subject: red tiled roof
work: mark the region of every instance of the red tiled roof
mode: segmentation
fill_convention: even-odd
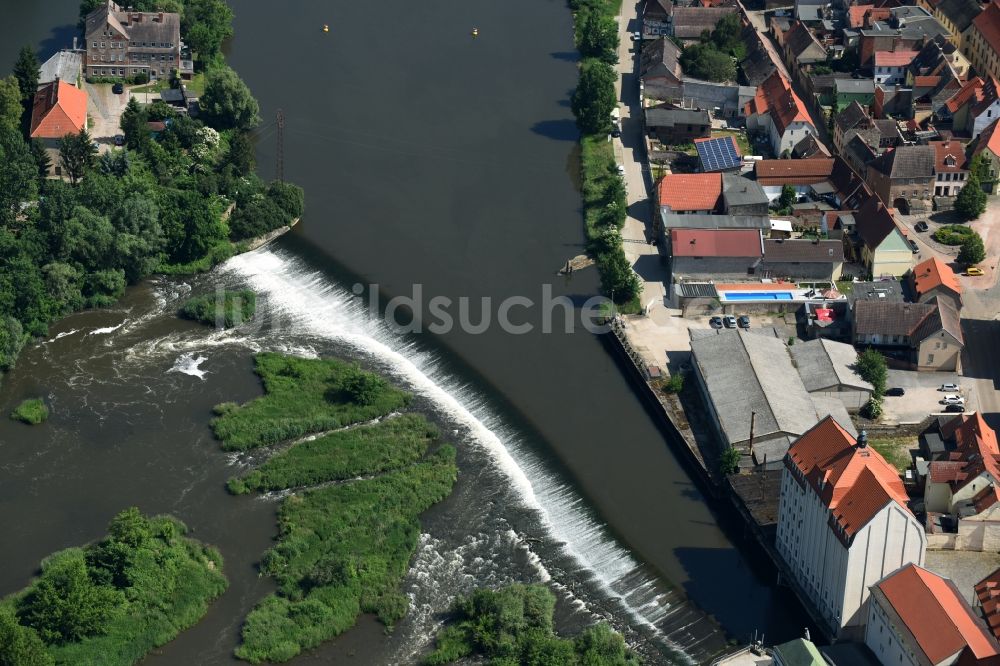
[[[965,153],[965,147],[962,143],[952,140],[945,141],[932,141],[927,143],[935,148],[935,167],[936,172],[956,172],[964,170],[967,167]],[[952,164],[947,164],[950,156]]]
[[[658,186],[658,200],[660,206],[667,206],[673,211],[702,211],[715,209],[722,192],[722,173],[704,173],[702,174],[669,174],[660,179]]]
[[[889,7],[881,7],[877,8],[872,5],[854,5],[849,8],[849,24],[851,28],[858,28],[866,26],[866,18],[870,18],[872,22],[889,18],[891,14]]]
[[[909,65],[918,54],[918,51],[906,50],[904,51],[876,51],[874,57],[874,64],[877,66],[902,67]]]
[[[874,448],[857,446],[855,439],[832,418],[828,416],[799,438],[789,449],[785,465],[797,467],[831,513],[831,519],[843,533],[842,539],[849,540],[890,502],[895,502],[907,510],[908,496],[896,471]]]
[[[671,229],[671,248],[673,256],[684,257],[762,257],[761,236],[760,231],[756,229],[717,230],[709,229],[679,229]]]
[[[985,41],[995,53],[1000,54],[1000,0],[992,0],[972,22],[982,35]]]
[[[794,91],[790,83],[777,69],[766,79],[757,90],[754,98],[745,107],[746,116],[757,114],[770,113],[779,134],[783,134],[785,129],[791,124],[798,121],[812,123],[811,119],[802,101]]]
[[[61,138],[67,134],[74,134],[85,128],[87,115],[87,93],[61,80],[56,80],[39,87],[34,97],[32,112],[30,137],[35,138]]]
[[[973,156],[977,155],[987,148],[996,156],[1000,157],[1000,131],[997,130],[1000,128],[1000,120],[995,120],[983,130],[980,136],[973,152]]]
[[[957,294],[961,294],[961,287],[952,269],[935,256],[916,265],[913,270],[914,283],[918,296],[925,294],[938,287],[943,286],[951,290]]]
[[[988,509],[1000,501],[1000,489],[993,485],[988,485],[981,490],[971,499],[977,515]]]
[[[928,472],[932,483],[948,483],[964,481],[966,476],[963,470],[966,464],[961,461],[945,461],[934,461],[929,464]]]
[[[942,76],[914,76],[914,83],[915,87],[925,87],[932,88],[936,86],[940,83]]]
[[[953,459],[959,460],[966,466],[962,469],[965,477],[954,482],[953,489],[957,490],[982,474],[987,473],[996,481],[1000,481],[1000,451],[996,434],[984,421],[981,414],[977,412],[976,414],[961,416],[943,425],[940,432],[944,438],[954,438],[957,445]]]
[[[941,577],[913,564],[908,564],[876,584],[906,626],[926,658],[932,664],[942,663],[951,656],[968,650],[976,660],[996,657],[1000,652],[1000,647],[983,624],[976,619],[971,608],[951,581]]]
[[[756,179],[760,185],[807,184],[813,184],[823,182],[829,179],[833,171],[835,160],[831,158],[815,158],[807,160],[777,159],[761,160],[756,162],[754,167]]]
[[[975,585],[975,591],[983,612],[987,624],[994,636],[1000,638],[1000,569],[997,569]]]
[[[957,93],[947,100],[946,105],[949,111],[953,114],[970,101],[975,104],[982,100],[982,94],[984,83],[983,79],[977,76],[967,81]]]

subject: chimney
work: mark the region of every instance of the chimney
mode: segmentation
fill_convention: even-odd
[[[868,444],[868,440],[866,431],[862,430],[859,435],[857,439],[857,445],[859,449],[866,449]]]

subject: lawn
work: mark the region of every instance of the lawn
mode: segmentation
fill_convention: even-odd
[[[872,438],[869,441],[870,446],[878,452],[901,473],[910,468],[912,461],[910,450],[918,448],[919,444],[915,436]]]
[[[837,289],[841,294],[846,295],[852,293],[853,289],[853,280],[841,280],[835,282]]]

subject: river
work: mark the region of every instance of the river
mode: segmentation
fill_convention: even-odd
[[[251,352],[262,349],[347,356],[385,373],[417,395],[417,406],[435,419],[458,445],[461,474],[454,496],[426,516],[421,546],[405,585],[415,609],[389,638],[370,618],[333,643],[297,660],[403,663],[416,659],[455,594],[515,580],[549,581],[559,595],[559,627],[569,631],[606,616],[652,664],[698,660],[725,639],[714,624],[741,641],[757,629],[775,641],[799,635],[802,614],[788,592],[773,588],[774,573],[707,502],[671,450],[598,337],[581,329],[541,333],[536,308],[514,309],[511,319],[536,325],[536,331],[516,336],[493,324],[483,332],[399,333],[370,316],[352,285],[377,285],[382,300],[421,288],[423,305],[431,296],[470,297],[473,322],[480,320],[481,298],[492,298],[492,309],[511,295],[541,301],[543,284],[579,304],[597,290],[593,269],[558,278],[555,270],[582,249],[574,128],[567,98],[575,80],[571,17],[562,0],[443,3],[381,3],[237,2],[236,34],[227,55],[261,102],[263,121],[258,137],[258,172],[267,179],[276,175],[276,111],[284,111],[284,173],[307,192],[307,213],[294,232],[264,250],[235,258],[207,276],[189,280],[152,280],[132,290],[120,305],[108,311],[79,313],[55,325],[48,340],[28,348],[0,390],[0,412],[33,394],[46,395],[54,414],[47,425],[32,429],[0,419],[0,531],[4,536],[0,595],[23,587],[45,554],[99,537],[111,516],[126,505],[175,514],[191,527],[193,535],[221,548],[232,585],[201,623],[153,655],[147,663],[217,663],[229,661],[243,616],[271,586],[253,568],[274,535],[275,498],[229,497],[223,481],[252,460],[222,454],[206,428],[212,404],[252,398],[260,389],[251,372]],[[261,296],[259,325],[233,333],[208,332],[171,316],[183,296],[220,285],[251,285]],[[22,41],[40,43],[44,55],[71,39],[76,2],[16,3],[0,31],[0,62],[12,63]]]

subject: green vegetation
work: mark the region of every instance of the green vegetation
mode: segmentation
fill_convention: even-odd
[[[736,77],[736,63],[746,57],[746,47],[741,38],[741,27],[738,15],[734,13],[723,17],[717,24],[711,33],[705,31],[702,35],[700,43],[692,44],[684,48],[681,54],[680,63],[685,74],[695,78],[717,82],[734,81]]]
[[[576,20],[575,36],[577,49],[584,58],[595,58],[610,64],[614,64],[618,62],[617,50],[619,46],[618,25],[614,18],[589,7],[584,7],[580,12]]]
[[[253,149],[247,133],[257,118],[256,103],[219,55],[220,42],[231,33],[231,13],[224,0],[139,0],[130,4],[138,10],[181,11],[184,40],[199,53],[195,64],[205,81],[208,110],[197,121],[160,102],[144,107],[131,100],[120,119],[127,146],[97,157],[90,136],[84,132],[63,137],[58,165],[52,165],[41,143],[27,141],[20,126],[5,122],[14,78],[26,106],[38,73],[31,46],[21,50],[13,78],[0,79],[0,247],[0,375],[10,369],[27,340],[45,335],[51,322],[76,310],[113,304],[128,286],[158,271],[174,274],[203,271],[234,254],[241,240],[285,226],[302,213],[302,191],[290,184],[265,184],[254,174]],[[73,184],[45,177],[50,166],[59,166]],[[163,121],[167,128],[153,136],[147,127],[148,121]],[[93,10],[102,0],[83,0],[81,17]],[[227,221],[221,215],[233,203],[236,210]]]
[[[885,358],[879,351],[869,348],[858,354],[856,369],[859,375],[863,379],[874,386],[872,396],[881,399],[884,395],[886,387],[887,375],[887,364]]]
[[[787,215],[791,214],[792,208],[792,204],[797,200],[797,194],[795,188],[788,184],[782,186],[781,193],[775,204],[777,213],[783,215]]]
[[[26,589],[0,601],[0,664],[99,664],[106,666],[134,664],[154,648],[165,644],[203,617],[211,600],[219,596],[227,586],[218,552],[183,536],[187,527],[171,517],[143,517],[135,507],[116,515],[104,540],[82,548],[69,548],[44,559],[40,576]]]
[[[723,451],[719,461],[719,469],[722,474],[727,475],[734,474],[739,472],[739,464],[742,458],[742,454],[734,448],[728,447]]]
[[[958,263],[968,266],[973,266],[983,261],[986,257],[985,247],[981,236],[977,233],[973,233],[965,238],[961,245],[960,251],[957,258]]]
[[[899,437],[869,438],[869,446],[878,452],[901,473],[905,472],[912,464],[912,456],[909,450],[918,448],[917,438],[904,436]]]
[[[410,402],[408,394],[387,384],[376,376],[361,372],[356,366],[334,359],[317,360],[289,357],[271,353],[256,355],[256,371],[263,381],[266,394],[242,406],[226,403],[216,407],[217,418],[212,421],[212,428],[225,450],[244,450],[277,443],[312,433],[334,429],[380,417],[403,408]],[[371,380],[363,380],[368,401],[364,403],[353,402],[359,390],[359,374],[371,376]]]
[[[961,215],[965,220],[972,220],[976,219],[986,210],[987,202],[987,196],[982,187],[977,171],[971,171],[969,177],[956,198],[954,205],[955,211]]]
[[[978,235],[972,228],[961,224],[952,224],[943,226],[934,231],[932,235],[933,239],[943,244],[953,246],[962,245],[969,236],[974,235]]]
[[[452,622],[437,634],[435,650],[424,659],[424,664],[435,666],[452,663],[473,656],[482,657],[495,666],[521,664],[573,666],[635,666],[641,662],[626,648],[623,638],[604,623],[587,628],[575,639],[562,638],[555,634],[553,624],[555,597],[545,586],[516,584],[497,590],[480,589],[456,604]]]
[[[309,441],[303,442],[271,458],[259,467],[243,477],[230,479],[228,489],[234,494],[244,494],[255,490],[268,491],[315,485],[325,482],[355,478],[363,474],[370,474],[399,469],[414,463],[424,456],[429,446],[438,440],[438,431],[422,415],[406,414],[372,425],[346,429]]]
[[[585,134],[607,134],[611,128],[611,114],[617,105],[617,97],[615,93],[614,84],[618,77],[616,71],[606,62],[592,58],[582,61],[578,84],[571,98],[571,108],[576,117],[578,128]]]
[[[733,137],[742,155],[752,155],[753,153],[745,132],[730,130],[721,130],[713,129],[711,132],[711,138],[719,138],[729,136]]]
[[[996,176],[992,175],[990,164],[984,154],[980,153],[974,157],[970,163],[970,174],[976,176],[980,182],[981,186],[990,191],[993,191],[996,181]]]
[[[192,298],[186,301],[178,313],[180,317],[196,321],[211,326],[216,326],[222,328],[232,328],[250,320],[254,315],[256,307],[256,295],[252,290],[228,291]]]
[[[664,390],[668,393],[678,394],[683,390],[684,382],[684,375],[680,372],[675,372],[677,373],[671,374],[664,386]]]
[[[37,425],[47,420],[49,413],[48,407],[40,397],[35,399],[27,399],[23,401],[15,408],[11,414],[11,418],[30,425]]]

